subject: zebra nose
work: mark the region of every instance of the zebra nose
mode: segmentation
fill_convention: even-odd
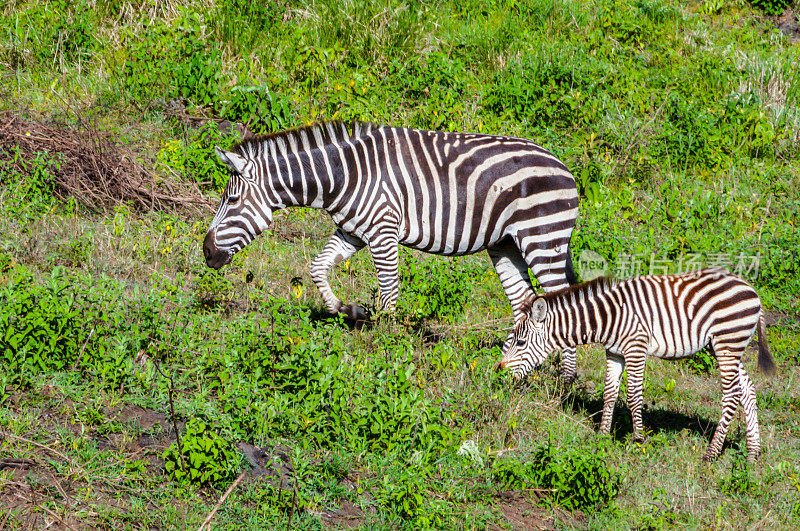
[[[214,241],[215,239],[215,235],[214,231],[209,231],[206,236],[204,240],[203,247],[203,252],[206,263],[209,267],[212,267],[212,263],[214,259],[218,252],[218,249]]]

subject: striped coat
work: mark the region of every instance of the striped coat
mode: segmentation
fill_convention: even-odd
[[[745,413],[747,428],[748,458],[754,461],[760,451],[755,389],[742,364],[742,356],[757,328],[759,333],[758,366],[770,374],[775,368],[766,341],[764,317],[759,297],[747,282],[723,269],[711,268],[694,272],[674,275],[644,276],[618,282],[600,279],[531,299],[524,308],[525,316],[517,324],[505,346],[501,365],[507,367],[518,377],[522,377],[555,349],[600,342],[607,350],[603,416],[600,428],[601,433],[609,433],[623,369],[628,368],[628,402],[632,413],[635,438],[642,437],[642,393],[645,359],[648,355],[668,359],[687,357],[709,346],[718,360],[723,390],[722,416],[704,458],[715,459],[721,451],[728,425],[740,403]]]
[[[297,205],[327,210],[338,228],[311,265],[311,274],[329,312],[341,312],[354,319],[366,317],[360,306],[346,305],[332,292],[328,279],[329,269],[369,245],[377,270],[381,309],[393,309],[398,295],[398,244],[447,257],[487,250],[518,320],[523,302],[532,292],[529,268],[546,292],[566,287],[573,278],[568,248],[578,209],[578,196],[573,176],[555,156],[527,139],[486,135],[424,131],[364,124],[325,123],[243,141],[228,152],[217,149],[217,155],[229,167],[231,175],[217,212],[208,230],[203,247],[207,265],[218,269],[270,225],[275,210]],[[564,353],[563,373],[570,379],[575,374],[574,350]]]

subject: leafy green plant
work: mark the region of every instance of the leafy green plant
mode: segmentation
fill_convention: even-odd
[[[690,371],[696,374],[708,374],[713,372],[717,365],[715,356],[705,349],[689,357],[682,360],[682,363],[686,365]]]
[[[414,467],[394,468],[387,470],[379,489],[375,495],[380,504],[388,509],[392,513],[400,518],[404,525],[416,529],[440,529],[443,524],[442,518],[431,505],[426,493],[426,473]]]
[[[748,3],[754,7],[764,12],[766,15],[775,16],[782,14],[787,7],[791,6],[794,0],[748,0]]]
[[[292,103],[280,94],[270,90],[266,84],[252,86],[244,86],[238,85],[232,88],[228,96],[228,100],[223,106],[221,115],[229,120],[244,123],[250,131],[256,134],[270,133],[290,128],[292,113]]]
[[[157,154],[158,160],[164,164],[206,187],[219,191],[223,190],[229,176],[228,171],[218,160],[214,153],[214,147],[219,146],[225,149],[229,148],[239,139],[234,135],[229,135],[221,132],[215,121],[209,119],[186,140],[167,140],[164,146]]]
[[[432,258],[419,259],[406,250],[401,251],[400,277],[402,285],[398,308],[400,314],[406,314],[416,320],[433,319],[453,322],[460,318],[470,296],[470,287],[475,273],[468,270],[460,261],[451,259],[447,260]]]
[[[215,3],[214,9],[211,14],[210,24],[214,28],[217,37],[237,50],[249,51],[261,41],[269,38],[268,33],[276,23],[281,20],[287,8],[291,6],[292,2],[284,1],[252,2],[245,0],[223,0]]]
[[[568,60],[567,56],[577,52],[559,47],[540,48],[535,54],[528,55],[510,64],[503,70],[497,73],[494,82],[488,86],[488,91],[483,100],[486,109],[500,116],[506,116],[541,127],[569,127],[578,126],[595,121],[600,104],[591,95],[601,87],[607,75],[602,66],[588,60],[576,62],[573,57]]]
[[[63,0],[56,0],[48,2],[34,2],[23,6],[18,10],[11,10],[15,14],[6,22],[10,46],[0,48],[0,52],[7,56],[14,68],[32,68],[39,64],[47,68],[57,67],[62,69],[80,59],[87,60],[96,47],[96,20],[94,11],[86,0],[74,2]]]
[[[231,477],[239,461],[236,455],[231,449],[230,443],[224,439],[208,423],[196,418],[191,418],[186,425],[186,432],[181,439],[182,457],[176,440],[163,454],[165,470],[170,478],[176,481],[196,485],[216,485],[222,483]]]
[[[551,490],[550,500],[569,510],[586,509],[610,503],[619,492],[620,474],[607,463],[607,450],[599,445],[589,451],[584,447],[563,449],[556,449],[549,443],[538,448],[527,463],[513,460],[502,460],[495,463],[492,470],[493,478],[502,489],[523,489],[532,487]]]
[[[30,271],[20,266],[10,271],[10,278],[0,288],[0,325],[3,331],[0,341],[0,350],[7,373],[12,378],[12,382],[21,382],[33,374],[63,369],[74,359],[79,349],[82,326],[79,319],[80,308],[76,306],[76,298],[62,268],[56,268],[45,286],[33,286],[34,276]]]
[[[19,149],[14,149],[13,162],[15,166],[21,167],[22,171],[18,172],[8,167],[0,167],[0,182],[9,192],[12,197],[7,202],[9,206],[8,211],[11,215],[22,220],[33,220],[51,209],[55,199],[54,195],[56,188],[56,176],[61,169],[61,160],[58,156],[45,152],[37,152],[32,160],[26,160],[22,155]]]
[[[147,30],[144,36],[132,35],[128,37],[127,56],[121,71],[126,92],[147,104],[156,99],[164,101],[175,99],[184,99],[198,106],[213,106],[219,99],[221,72],[221,53],[218,47],[204,37],[201,19],[196,13],[186,12],[176,28],[165,25],[157,25]]]
[[[733,457],[731,464],[730,474],[719,481],[718,487],[723,493],[742,495],[752,495],[756,493],[760,486],[758,482],[752,477],[745,455],[738,451]]]

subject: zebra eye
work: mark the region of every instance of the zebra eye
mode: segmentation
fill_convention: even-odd
[[[228,204],[231,204],[237,202],[239,199],[239,195],[230,195],[227,200]]]
[[[524,339],[518,339],[516,344],[517,344],[518,347],[521,347],[525,345],[526,344],[526,340]]]

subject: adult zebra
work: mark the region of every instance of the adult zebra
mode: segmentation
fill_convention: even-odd
[[[767,345],[764,316],[759,297],[747,282],[723,269],[710,268],[683,274],[641,276],[616,283],[603,278],[531,299],[525,306],[523,318],[517,323],[506,344],[501,365],[509,368],[515,376],[521,377],[556,349],[591,343],[602,343],[607,351],[603,414],[600,427],[600,433],[609,434],[623,369],[628,368],[628,403],[632,414],[634,437],[642,439],[643,381],[646,355],[670,359],[688,357],[709,345],[717,359],[722,385],[722,414],[704,459],[711,460],[720,454],[729,424],[740,403],[745,414],[748,460],[753,462],[760,453],[760,443],[755,387],[745,371],[741,358],[754,333],[758,329],[758,367],[770,375],[776,368]]]
[[[573,176],[554,155],[529,140],[502,136],[424,131],[356,123],[329,122],[244,140],[227,153],[216,147],[216,154],[231,172],[218,209],[205,238],[203,249],[207,266],[217,269],[229,262],[234,255],[270,225],[274,210],[297,205],[327,210],[338,228],[311,265],[311,275],[329,312],[341,312],[354,319],[365,318],[362,308],[352,304],[345,306],[333,292],[328,281],[328,270],[368,244],[377,270],[381,309],[393,309],[398,295],[398,244],[436,254],[452,256],[487,250],[517,319],[522,318],[521,306],[532,290],[528,267],[546,292],[564,288],[574,281],[568,247],[578,211],[578,196]],[[569,381],[576,375],[574,348],[563,353],[562,373]]]

